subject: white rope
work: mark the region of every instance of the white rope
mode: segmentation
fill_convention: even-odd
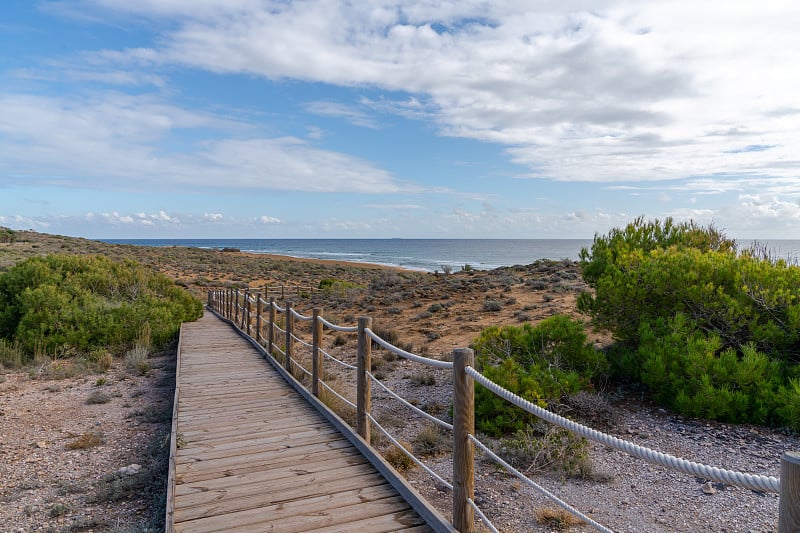
[[[332,388],[325,383],[324,381],[320,380],[319,383],[328,391],[343,402],[348,405],[353,409],[357,409],[356,404],[350,401],[338,393]]]
[[[367,416],[383,435],[387,437],[395,446],[418,466],[430,475],[449,490],[453,491],[453,486],[439,475],[418,459],[399,442],[395,439],[369,414]]]
[[[421,409],[418,408],[398,395],[379,380],[371,373],[367,372],[367,374],[372,380],[375,383],[392,397],[400,402],[404,405],[420,415],[435,423],[436,424],[449,430],[453,430],[453,425],[443,421],[435,417]]]
[[[347,327],[343,326],[339,326],[328,321],[320,316],[319,319],[325,327],[334,331],[341,332],[353,333],[358,331],[358,326],[349,326]]]
[[[338,364],[346,368],[353,370],[357,370],[357,366],[344,362],[329,354],[321,348],[320,351],[324,356]]]
[[[286,331],[278,326],[277,324],[273,324],[273,327],[279,331],[281,333],[285,335]]]
[[[285,308],[281,308],[278,304],[273,302],[273,305],[278,312],[280,313],[284,313],[286,310]]]
[[[487,454],[496,462],[505,468],[526,484],[538,491],[545,496],[550,499],[564,510],[586,522],[604,533],[614,533],[613,531],[598,523],[571,506],[543,487],[537,484],[502,459],[472,435],[468,435],[468,438],[478,446],[483,452]]]
[[[486,516],[477,505],[471,498],[467,498],[468,503],[475,511],[486,526],[494,533],[500,533],[493,524]]]
[[[294,359],[290,359],[290,363],[301,370],[304,374],[310,377],[312,376],[312,373],[304,368],[298,361],[297,363]]]
[[[466,367],[465,371],[477,382],[507,401],[547,421],[594,441],[625,452],[638,458],[695,476],[756,491],[780,493],[780,481],[775,477],[743,473],[704,465],[652,450],[603,433],[550,412],[516,395],[493,382],[471,367]]]
[[[399,356],[416,362],[439,368],[445,368],[449,369],[453,367],[453,362],[435,360],[417,355],[403,350],[389,343],[377,335],[368,328],[365,328],[365,333],[373,340],[382,347]]]
[[[273,344],[273,349],[278,352],[285,357],[286,355],[284,351],[280,349],[277,345]]]
[[[299,338],[293,334],[291,336],[292,340],[293,339],[298,343],[309,348],[313,349],[313,345]]]
[[[309,321],[313,319],[313,317],[311,316],[306,316],[299,313],[293,309],[291,309],[291,312],[293,316],[302,321]]]

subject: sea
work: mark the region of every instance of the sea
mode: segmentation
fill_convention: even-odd
[[[235,248],[243,252],[271,254],[302,258],[326,259],[400,267],[408,269],[433,272],[448,269],[457,271],[468,267],[479,270],[489,270],[506,266],[527,265],[541,259],[560,260],[578,260],[581,248],[591,248],[592,239],[102,239],[108,243],[161,247],[174,246],[214,249]],[[769,249],[773,257],[793,260],[795,264],[800,254],[800,240],[761,241]],[[748,248],[754,241],[741,241],[740,247]]]

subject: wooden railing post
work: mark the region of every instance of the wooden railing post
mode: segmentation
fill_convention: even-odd
[[[474,382],[465,372],[466,366],[474,366],[474,352],[470,349],[457,349],[453,351],[454,372],[453,413],[453,433],[454,437],[453,454],[453,526],[461,533],[471,533],[474,528],[474,510],[468,501],[474,499],[474,444],[469,437],[474,434]]]
[[[272,355],[274,347],[274,335],[275,313],[275,301],[274,297],[269,297],[269,316],[268,333],[267,337],[268,339],[267,350],[270,355]]]
[[[784,453],[781,459],[778,533],[792,533],[800,531],[800,452],[795,452],[789,451]]]
[[[290,374],[292,370],[291,363],[293,342],[292,335],[294,318],[292,312],[292,302],[287,300],[285,311],[286,318],[285,323],[285,358],[284,367]]]
[[[231,288],[230,290],[229,288],[225,290],[225,308],[223,312],[223,315],[226,319],[230,319],[230,315],[231,313],[230,309],[231,295]]]
[[[255,331],[256,333],[254,338],[259,345],[262,345],[261,340],[261,314],[262,310],[261,303],[261,297],[259,293],[255,293],[256,307],[256,326]]]
[[[319,397],[319,381],[322,370],[322,355],[320,350],[320,346],[322,341],[323,325],[320,319],[321,311],[319,308],[314,308],[312,314],[312,375],[311,390],[313,395]]]
[[[244,290],[244,304],[243,321],[242,328],[249,337],[251,333],[250,319],[251,311],[251,303],[249,291],[249,288]]]
[[[233,304],[234,310],[234,321],[233,319],[234,324],[238,326],[239,322],[239,290],[237,289],[233,289],[235,290],[234,294],[235,296]]]
[[[371,371],[371,340],[366,333],[364,329],[371,328],[371,317],[360,317],[358,320],[358,346],[357,369],[357,398],[356,429],[358,434],[369,444],[370,442],[370,424],[369,415],[371,411],[371,381],[367,373]]]
[[[213,291],[209,290],[208,292],[207,290],[207,305],[210,309],[214,309],[214,303],[212,293],[213,295]]]

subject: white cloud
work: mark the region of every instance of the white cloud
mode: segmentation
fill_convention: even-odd
[[[274,217],[263,215],[258,218],[259,223],[268,224],[281,223],[280,219]]]
[[[395,111],[433,116],[443,134],[506,144],[513,161],[531,167],[532,175],[561,180],[610,181],[658,180],[741,171],[796,178],[800,164],[792,149],[800,143],[794,87],[800,86],[800,70],[793,68],[799,6],[791,3],[757,4],[742,1],[725,3],[725,8],[683,0],[665,3],[594,2],[589,13],[585,3],[538,4],[506,2],[416,3],[398,2],[340,3],[315,0],[300,3],[241,1],[227,3],[178,1],[133,3],[107,0],[92,3],[122,14],[173,18],[176,24],[158,48],[108,52],[108,59],[184,65],[221,73],[247,73],[275,80],[292,79],[352,87],[368,85],[413,95]],[[374,122],[358,110],[342,104],[318,102],[310,108],[369,126]],[[741,150],[748,146],[775,146],[768,151]]]
[[[243,125],[223,118],[162,103],[154,97],[140,97],[108,93],[92,99],[64,99],[0,93],[0,158],[9,183],[71,186],[115,190],[156,190],[180,187],[217,187],[221,184],[229,188],[273,189],[299,191],[383,193],[401,190],[390,174],[366,161],[341,153],[317,148],[302,139],[290,137],[207,140],[196,144],[193,153],[173,153],[161,149],[158,144],[169,140],[175,129],[213,129],[224,134],[241,129]]]
[[[366,208],[375,209],[401,210],[412,210],[423,209],[422,205],[412,204],[369,204],[365,205]]]
[[[203,218],[207,220],[215,221],[219,221],[223,219],[224,218],[222,214],[220,213],[204,213]]]
[[[366,113],[354,106],[337,102],[325,101],[315,101],[306,105],[307,111],[314,114],[333,117],[342,118],[355,125],[372,129],[380,129],[382,126]]]

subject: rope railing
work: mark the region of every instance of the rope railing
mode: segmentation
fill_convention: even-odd
[[[499,386],[471,367],[467,367],[466,371],[475,381],[505,400],[540,418],[591,440],[627,453],[646,461],[706,479],[752,490],[776,493],[780,492],[780,482],[778,478],[745,473],[722,469],[688,461],[641,446],[598,431],[565,418],[540,407]]]
[[[291,309],[291,312],[294,317],[302,321],[310,321],[314,318],[311,316],[306,316],[301,314],[293,309]]]
[[[601,524],[600,524],[579,511],[542,486],[536,483],[505,461],[479,440],[473,435],[469,435],[470,441],[474,443],[481,451],[489,456],[494,461],[505,469],[510,472],[524,483],[537,491],[555,503],[567,512],[591,525],[596,529],[608,533],[615,533]]]
[[[781,478],[744,473],[700,464],[647,448],[598,431],[555,414],[514,394],[488,379],[474,368],[474,356],[469,349],[454,349],[452,362],[428,358],[400,349],[373,332],[370,318],[360,318],[358,326],[340,326],[325,319],[317,308],[310,317],[293,310],[291,300],[282,308],[271,297],[268,301],[248,295],[248,291],[228,290],[209,293],[209,307],[226,318],[249,336],[251,332],[251,303],[255,301],[256,341],[267,347],[267,353],[277,352],[283,356],[286,369],[298,368],[311,379],[311,388],[315,396],[323,389],[356,411],[356,431],[369,444],[372,425],[410,459],[439,483],[453,491],[453,526],[460,531],[473,530],[475,513],[491,531],[498,531],[474,502],[474,451],[476,447],[494,461],[563,509],[600,531],[612,531],[574,508],[514,468],[475,437],[474,422],[474,382],[479,384],[510,403],[540,418],[593,441],[629,454],[642,460],[691,475],[760,492],[780,492],[779,533],[799,530],[800,524],[800,454],[786,452],[781,460]],[[428,421],[453,432],[453,483],[446,481],[415,457],[380,425],[371,415],[371,386],[375,382],[386,394]],[[371,373],[371,348],[373,343],[402,358],[436,368],[453,370],[453,425],[443,421],[416,407],[386,386]],[[356,371],[356,403],[350,401],[320,379],[322,360],[330,360],[347,369]],[[335,357],[320,347],[323,328],[338,332],[358,334],[357,365],[350,364]],[[295,342],[312,350],[312,371],[308,370],[291,357]],[[312,322],[313,343],[309,343],[293,332],[294,319]],[[276,312],[285,314],[286,330],[276,324]],[[283,334],[283,347],[278,346],[274,334],[276,330]],[[262,319],[267,332],[267,340],[261,333]],[[269,317],[261,317],[261,311],[269,313]]]
[[[452,362],[436,360],[434,359],[423,357],[401,349],[389,343],[368,328],[364,330],[368,336],[380,346],[397,355],[406,359],[437,368],[451,369],[454,366]]]
[[[398,401],[408,408],[422,417],[427,419],[435,424],[448,430],[452,430],[454,426],[426,412],[407,401],[390,389],[374,376],[372,373],[368,372],[367,374],[375,384],[376,384],[394,399]]]
[[[443,478],[415,456],[404,446],[398,441],[370,415],[367,415],[372,423],[396,448],[413,462],[450,491],[453,491],[453,484]]]
[[[358,332],[358,326],[339,326],[330,322],[322,317],[318,318],[322,324],[327,328],[338,332],[353,333]]]
[[[340,394],[331,387],[326,383],[324,381],[320,381],[320,385],[327,391],[344,403],[354,409],[357,408],[356,404],[352,402]]]
[[[345,368],[352,370],[357,370],[357,366],[345,362],[331,355],[324,350],[320,349],[321,354],[331,361],[336,363]]]

